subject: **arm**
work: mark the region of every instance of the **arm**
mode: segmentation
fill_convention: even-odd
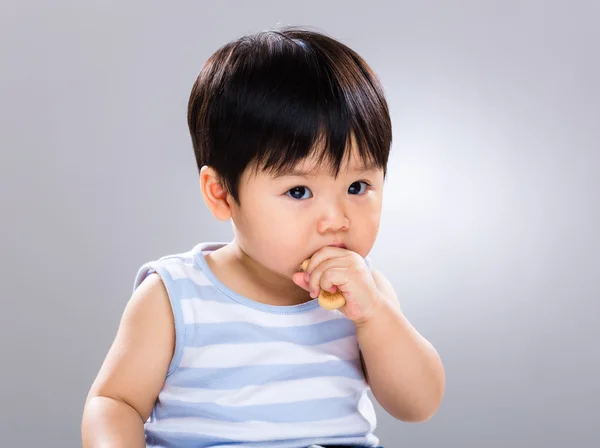
[[[445,374],[440,358],[432,345],[415,330],[402,313],[395,293],[389,281],[380,273],[374,269],[373,276],[376,285],[382,295],[382,299],[366,320],[357,324],[357,336],[361,350],[368,380],[375,397],[388,413],[400,420],[416,422],[427,420],[433,416],[441,404],[445,387]]]
[[[150,414],[164,381],[173,352],[175,341],[174,321],[167,293],[161,280],[156,273],[146,278],[133,294],[125,310],[114,342],[89,392],[83,413],[82,428],[83,448],[133,448],[146,446],[143,426]]]

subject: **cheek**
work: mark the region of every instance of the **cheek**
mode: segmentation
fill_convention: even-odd
[[[374,243],[378,233],[380,220],[379,218],[379,214],[374,214],[370,216],[366,216],[361,226],[360,232],[363,236],[364,246],[370,246],[366,249],[370,251],[370,248]]]
[[[270,209],[271,213],[260,217],[261,227],[261,239],[268,241],[270,246],[273,246],[275,251],[281,254],[278,257],[282,263],[285,263],[285,256],[289,257],[299,253],[303,252],[302,247],[306,245],[307,235],[309,227],[306,223],[306,215],[294,214],[282,207],[278,209]]]
[[[363,207],[356,216],[352,226],[353,228],[353,240],[355,244],[355,251],[364,257],[370,252],[374,244],[378,234],[380,224],[381,210],[376,202],[369,207]]]
[[[303,224],[306,217],[291,210],[279,201],[271,201],[261,204],[253,209],[248,216],[247,223],[253,227],[255,233],[265,236],[266,238],[275,239],[284,244],[295,236],[300,236],[301,231],[307,227]]]
[[[296,257],[305,252],[307,245],[307,227],[300,215],[291,213],[278,203],[274,202],[268,203],[253,203],[254,207],[242,211],[236,219],[236,227],[240,243],[242,243],[244,250],[253,258],[272,270],[280,272],[296,272],[298,261]]]

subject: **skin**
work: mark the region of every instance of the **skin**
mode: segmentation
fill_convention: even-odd
[[[280,306],[301,304],[318,295],[320,289],[343,292],[347,304],[339,310],[355,324],[366,376],[374,396],[389,414],[400,420],[418,422],[430,419],[440,407],[445,387],[445,374],[440,358],[430,343],[414,329],[403,314],[396,295],[389,281],[377,269],[369,270],[364,261],[375,241],[379,228],[383,195],[384,177],[381,169],[366,167],[353,152],[336,177],[329,172],[328,167],[314,159],[304,160],[295,167],[297,172],[278,177],[260,170],[246,169],[240,180],[239,203],[223,188],[218,175],[211,167],[202,167],[200,178],[201,189],[205,202],[216,218],[232,222],[235,237],[230,244],[207,255],[206,260],[214,274],[231,289],[244,296],[259,302]],[[126,308],[114,342],[88,395],[83,415],[82,432],[83,447],[145,447],[143,426],[161,389],[175,345],[174,324],[167,294],[160,279],[154,273],[135,291]],[[311,261],[305,272],[299,272],[300,264],[310,257]]]

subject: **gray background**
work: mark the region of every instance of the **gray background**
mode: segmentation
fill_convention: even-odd
[[[372,253],[374,263],[391,278],[409,319],[439,350],[447,372],[447,394],[438,415],[425,424],[405,424],[392,420],[378,406],[380,439],[389,447],[596,447],[600,366],[597,344],[600,289],[600,122],[600,3],[577,1],[386,1],[121,2],[3,2],[0,17],[0,254],[1,303],[0,445],[8,447],[80,447],[80,419],[85,396],[112,341],[136,271],[143,262],[165,254],[186,250],[199,241],[230,239],[230,226],[213,220],[202,202],[186,121],[186,101],[194,79],[207,57],[219,46],[243,33],[281,25],[308,25],[326,32],[354,47],[379,73],[390,101],[395,135],[380,238]]]

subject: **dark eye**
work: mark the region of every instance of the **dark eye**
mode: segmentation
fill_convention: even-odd
[[[302,200],[312,197],[312,194],[308,188],[303,186],[297,186],[287,191],[286,194],[293,199]]]
[[[359,181],[352,183],[348,189],[348,193],[351,194],[358,195],[363,194],[365,193],[368,186],[369,186],[366,182],[362,181]]]

